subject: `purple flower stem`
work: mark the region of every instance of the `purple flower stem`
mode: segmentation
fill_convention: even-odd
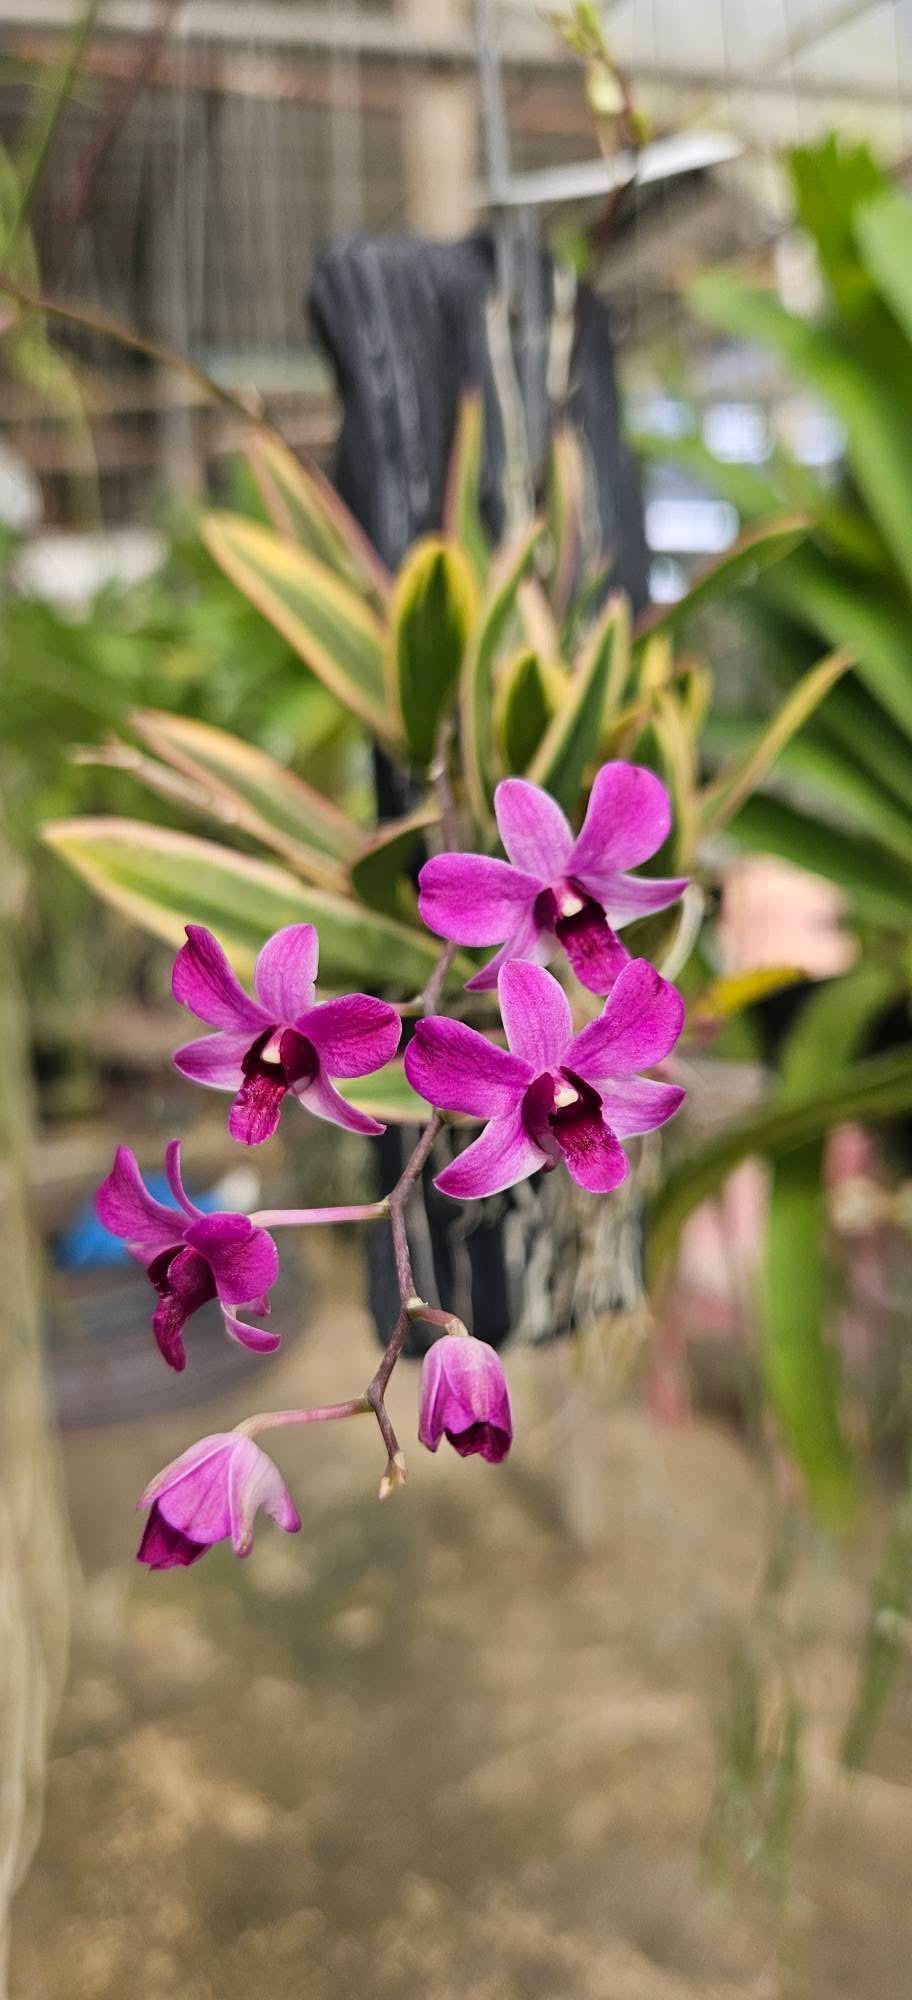
[[[246,1419],[235,1428],[251,1437],[263,1429],[331,1421],[373,1412],[387,1452],[387,1465],[380,1491],[383,1498],[406,1478],[405,1463],[385,1402],[385,1392],[391,1375],[401,1355],[412,1319],[421,1318],[443,1326],[449,1331],[465,1331],[461,1324],[441,1309],[432,1307],[416,1295],[405,1221],[408,1202],[444,1123],[444,1116],[437,1110],[424,1129],[393,1191],[381,1203],[330,1209],[263,1211],[251,1219],[261,1226],[268,1226],[371,1220],[390,1217],[401,1309],[372,1381],[361,1396],[343,1402],[309,1409],[263,1412]]]
[[[378,1220],[388,1214],[388,1202],[383,1200],[378,1203],[320,1208],[265,1210],[252,1214],[250,1220],[256,1225],[261,1227],[326,1225]]]
[[[305,1409],[263,1412],[246,1419],[235,1427],[237,1431],[251,1437],[265,1429],[316,1422],[332,1421],[369,1413],[371,1408],[365,1396],[343,1402]]]

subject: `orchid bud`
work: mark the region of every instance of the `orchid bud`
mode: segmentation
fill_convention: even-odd
[[[502,1366],[495,1351],[487,1343],[467,1335],[445,1335],[433,1344],[425,1358],[421,1373],[418,1440],[432,1451],[436,1451],[444,1434],[460,1456],[479,1454],[492,1464],[504,1459],[511,1446],[513,1431],[509,1394]]]
[[[205,1437],[165,1468],[149,1485],[138,1504],[150,1509],[136,1559],[156,1570],[195,1563],[215,1542],[230,1538],[236,1555],[246,1557],[252,1547],[255,1514],[262,1506],[286,1532],[298,1532],[301,1524],[296,1508],[276,1466],[250,1437],[237,1431]]]

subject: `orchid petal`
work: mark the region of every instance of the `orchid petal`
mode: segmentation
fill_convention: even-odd
[[[651,857],[667,838],[671,823],[671,804],[667,790],[655,774],[646,768],[619,761],[602,766],[594,780],[582,829],[573,846],[565,872],[569,876],[584,880],[590,871],[633,867]]]
[[[527,1061],[496,1046],[466,1024],[441,1016],[417,1022],[413,1039],[405,1050],[404,1067],[409,1083],[426,1100],[441,1110],[460,1111],[489,1119],[513,1112],[533,1074]]]
[[[148,1516],[137,1552],[137,1560],[156,1571],[194,1564],[207,1552],[207,1545],[196,1541],[170,1526],[155,1504]]]
[[[557,936],[578,979],[588,991],[606,996],[611,990],[621,970],[630,960],[630,955],[606,920],[601,906],[588,897],[581,910],[567,918],[561,918],[556,925]]]
[[[229,1433],[205,1440],[160,1474],[143,1497],[143,1505],[153,1499],[167,1524],[207,1547],[226,1537],[231,1531],[227,1473],[236,1448],[236,1436]]]
[[[688,885],[688,878],[635,877],[619,874],[604,879],[597,893],[604,907],[608,922],[615,929],[622,928],[628,923],[663,910],[678,900]]]
[[[587,1109],[578,1116],[552,1123],[554,1136],[563,1154],[569,1172],[578,1185],[593,1193],[609,1193],[625,1180],[629,1172],[629,1164],[616,1136],[604,1123],[599,1108]]]
[[[243,1082],[243,1060],[251,1045],[251,1030],[238,1033],[220,1032],[199,1038],[185,1045],[176,1052],[173,1058],[174,1065],[182,1075],[207,1087],[237,1090]]]
[[[177,954],[172,973],[172,991],[174,998],[186,1006],[200,1019],[215,1027],[235,1032],[249,1029],[254,1035],[270,1024],[270,1018],[245,993],[232,969],[220,944],[208,929],[195,925],[186,925],[187,942]]]
[[[145,1259],[153,1258],[164,1250],[180,1244],[184,1237],[184,1217],[155,1200],[144,1184],[135,1155],[130,1149],[122,1146],[117,1149],[111,1172],[102,1183],[95,1196],[95,1211],[104,1227],[137,1249]]]
[[[262,948],[257,958],[254,973],[255,991],[269,1019],[276,1024],[292,1024],[313,1006],[319,947],[317,932],[313,925],[305,923],[285,927],[273,935]]]
[[[363,1076],[380,1069],[394,1056],[400,1040],[402,1028],[400,1016],[388,1002],[362,994],[355,994],[331,1000],[313,1008],[298,1021],[298,1029],[313,1045],[327,1074],[344,1078]]]
[[[216,1213],[203,1216],[187,1230],[187,1241],[205,1257],[210,1266],[219,1300],[231,1306],[257,1298],[268,1291],[277,1279],[279,1268],[278,1250],[269,1232],[252,1224],[246,1216],[228,1213]]]
[[[494,808],[502,843],[513,866],[536,876],[545,886],[565,874],[573,842],[572,829],[559,804],[543,789],[521,778],[510,778],[500,782],[495,791]]]
[[[516,930],[521,911],[530,908],[544,885],[541,881],[510,866],[505,860],[465,853],[440,854],[424,864],[419,875],[419,910],[424,923],[439,935],[464,945],[484,946],[499,942]]]
[[[167,1146],[165,1156],[165,1173],[172,1193],[184,1211],[192,1218],[198,1218],[202,1212],[188,1197],[183,1185],[181,1173],[181,1141],[175,1138]]]
[[[225,1328],[230,1338],[250,1351],[257,1353],[269,1353],[275,1351],[281,1344],[282,1336],[268,1329],[259,1328],[239,1319],[227,1305],[222,1305],[222,1312]]]
[[[498,979],[499,1003],[510,1049],[528,1065],[532,1077],[561,1063],[572,1037],[572,1018],[568,999],[557,980],[542,967],[518,960],[504,964]]]
[[[222,1454],[226,1447],[232,1447],[237,1434],[230,1432],[210,1435],[197,1442],[171,1462],[148,1483],[137,1503],[139,1509],[150,1508],[168,1488],[176,1488],[202,1468],[213,1458]]]
[[[501,949],[484,968],[466,983],[466,991],[485,991],[495,989],[501,969],[513,960],[540,965],[552,957],[557,947],[557,939],[551,931],[540,925],[531,909],[524,917],[519,928],[509,937]]]
[[[664,1059],[678,1038],[684,1020],[684,1003],[676,988],[668,982],[645,960],[633,960],[620,972],[599,1019],[587,1025],[575,1039],[567,1052],[566,1066],[596,1085],[604,1078],[626,1078]]]
[[[246,1556],[252,1547],[255,1515],[262,1506],[286,1532],[297,1532],[301,1525],[296,1508],[276,1466],[251,1440],[241,1438],[228,1464],[227,1491],[231,1538],[235,1553],[241,1557]]]
[[[494,1194],[526,1178],[548,1163],[547,1156],[531,1137],[524,1124],[520,1110],[516,1109],[508,1115],[492,1119],[480,1136],[437,1176],[434,1184],[441,1192],[454,1198],[471,1199]]]
[[[333,1087],[321,1067],[309,1082],[291,1086],[299,1102],[316,1116],[354,1132],[369,1136],[379,1135],[386,1129],[384,1125],[346,1101]]]
[[[609,1083],[601,1092],[603,1116],[606,1123],[618,1138],[622,1139],[649,1132],[663,1125],[676,1114],[687,1093],[680,1086],[663,1083],[644,1078]]]

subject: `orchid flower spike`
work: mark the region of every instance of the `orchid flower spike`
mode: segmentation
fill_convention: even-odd
[[[137,1504],[150,1509],[136,1558],[153,1569],[187,1566],[199,1560],[213,1544],[230,1537],[236,1555],[243,1558],[252,1550],[255,1513],[263,1507],[286,1533],[298,1532],[301,1525],[295,1505],[275,1465],[252,1439],[237,1431],[209,1436],[199,1441],[155,1477]]]
[[[624,871],[650,858],[664,842],[672,822],[667,789],[650,770],[624,762],[604,764],[595,778],[583,826],[576,839],[560,806],[547,792],[519,777],[503,781],[495,792],[495,814],[508,861],[467,853],[444,853],[426,862],[419,875],[421,917],[431,930],[448,939],[470,947],[501,943],[501,950],[468,984],[473,991],[495,988],[501,965],[517,959],[543,964],[562,945],[580,982],[595,994],[607,994],[629,955],[614,933],[631,921],[667,907],[682,895],[687,879],[636,878]]]
[[[231,1136],[244,1145],[260,1144],[276,1131],[284,1097],[289,1091],[314,1114],[358,1133],[377,1135],[386,1128],[378,1121],[354,1108],[336,1091],[330,1079],[362,1076],[382,1068],[396,1052],[401,1032],[400,1016],[388,1002],[359,993],[314,1004],[319,945],[317,931],[309,924],[287,926],[271,937],[259,952],[254,973],[255,1001],[246,995],[213,933],[197,925],[186,926],[187,942],[177,954],[172,977],[173,996],[218,1032],[186,1044],[174,1055],[175,1066],[185,1076],[204,1085],[236,1093],[227,1122]]]
[[[678,1109],[685,1094],[681,1087],[642,1078],[638,1072],[663,1060],[675,1044],[683,1024],[684,1005],[680,994],[645,960],[629,960],[619,974],[600,1016],[574,1037],[569,1002],[557,980],[543,968],[516,960],[503,966],[498,979],[499,1001],[509,1046],[505,1051],[465,1024],[439,1016],[418,1022],[404,1060],[409,1083],[435,1107],[488,1119],[483,1133],[436,1178],[435,1185],[448,1196],[471,1199],[493,1194],[563,1160],[576,1183],[595,1193],[610,1192],[630,1171],[620,1140],[661,1127]]]
[[[427,1352],[422,1367],[419,1396],[419,1441],[434,1453],[444,1435],[461,1457],[479,1454],[488,1462],[498,1463],[508,1454],[514,1432],[509,1395],[503,1368],[495,1351],[486,1343],[464,1333],[442,1335]]]
[[[104,1226],[123,1240],[145,1268],[159,1298],[152,1321],[155,1338],[167,1365],[181,1372],[187,1363],[182,1331],[188,1318],[211,1299],[218,1298],[227,1334],[242,1345],[259,1353],[275,1351],[282,1336],[247,1324],[236,1316],[241,1304],[260,1316],[270,1312],[266,1295],[278,1276],[278,1252],[271,1236],[240,1213],[204,1213],[186,1196],[180,1172],[180,1143],[175,1139],[166,1148],[165,1171],[177,1208],[156,1201],[143,1182],[135,1155],[126,1147],[118,1148],[112,1169],[95,1196],[95,1210]]]

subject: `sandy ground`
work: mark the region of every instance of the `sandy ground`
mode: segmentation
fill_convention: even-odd
[[[82,1576],[74,1666],[52,1757],[44,1841],[18,1901],[13,1976],[14,2000],[407,2000],[808,2000],[907,2000],[912,1986],[912,1726],[894,1706],[875,1768],[851,1783],[839,1771],[836,1748],[857,1665],[870,1549],[838,1554],[807,1533],[783,1605],[772,1617],[762,1591],[774,1512],[767,1475],[735,1439],[704,1423],[671,1432],[577,1384],[565,1349],[510,1357],[519,1425],[514,1455],[501,1469],[411,1449],[409,1488],[378,1508],[379,1440],[367,1420],[281,1438],[276,1454],[298,1498],[305,1530],[287,1539],[265,1521],[247,1564],[218,1549],[193,1571],[150,1577],[133,1563],[136,1490],[170,1455],[250,1408],[247,1389],[200,1412],[175,1382],[174,1416],[65,1438],[65,1467]],[[723,1871],[708,1864],[725,1778],[731,1662],[745,1656],[757,1664],[769,1735],[784,1685],[794,1688],[804,1717],[802,1793],[782,1898],[764,1889],[750,1796],[725,1820]],[[261,1405],[348,1394],[365,1380],[374,1355],[357,1297],[358,1265],[345,1259],[322,1268],[322,1300],[307,1337],[256,1379]],[[394,1399],[403,1438],[414,1436],[415,1377],[405,1374]],[[586,1546],[569,1524],[586,1518]]]

